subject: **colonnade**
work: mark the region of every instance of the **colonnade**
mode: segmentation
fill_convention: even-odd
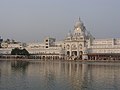
[[[28,56],[20,55],[0,55],[0,58],[5,59],[33,59],[46,60],[57,60],[64,59],[64,57],[58,54],[59,55],[32,55]]]
[[[64,57],[62,57],[59,55],[33,55],[28,58],[30,59],[34,59],[47,60],[55,60],[64,59]]]
[[[88,55],[88,60],[120,60],[120,54],[90,54],[92,55]]]

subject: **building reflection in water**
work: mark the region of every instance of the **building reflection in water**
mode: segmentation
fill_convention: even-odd
[[[29,89],[23,89],[26,90],[30,90],[30,88],[34,88],[32,89],[35,90],[35,88],[43,90],[119,90],[120,88],[120,64],[118,63],[87,63],[68,61],[42,61],[38,62],[31,62],[27,64],[28,63],[18,62],[1,62],[0,65],[0,87],[5,87],[3,88],[10,87],[12,88],[9,90],[13,90],[12,86],[13,87],[16,86],[20,86],[21,90],[24,90],[21,88],[25,88],[27,87]],[[5,83],[8,82],[10,83]]]
[[[10,62],[6,61],[0,61],[0,75],[1,73],[0,77],[4,76],[5,75],[10,75],[11,73],[11,69]]]
[[[58,86],[59,88],[63,86],[64,86],[64,89],[69,90],[84,90],[95,89],[95,90],[99,88],[99,90],[105,90],[114,88],[118,88],[120,85],[118,79],[120,80],[120,75],[119,77],[120,71],[120,66],[105,64],[107,65],[101,64],[86,64],[86,63],[84,64],[80,62],[58,62],[54,61],[52,62],[46,61],[48,62],[42,61],[44,62],[35,63],[37,64],[33,63],[31,64],[28,69],[28,76],[35,77],[40,77],[42,78],[42,82],[44,86],[43,88],[50,88],[52,89]],[[40,76],[37,76],[38,75]]]
[[[28,66],[29,62],[25,61],[11,61],[11,67],[18,68],[26,68]]]
[[[27,67],[28,69],[29,62],[25,61],[11,61],[11,69],[13,72],[19,72],[23,74],[23,76],[26,72]],[[17,73],[17,74],[18,74],[19,73]]]

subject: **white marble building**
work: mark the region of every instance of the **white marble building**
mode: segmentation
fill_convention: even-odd
[[[73,31],[68,33],[68,34],[63,41],[56,41],[56,39],[54,38],[46,37],[42,43],[27,43],[27,46],[25,47],[29,52],[30,54],[39,55],[45,55],[43,56],[50,55],[58,55],[60,58],[61,56],[67,59],[90,59],[89,56],[94,54],[95,55],[104,55],[106,54],[110,56],[111,55],[117,54],[119,57],[120,51],[120,38],[118,39],[110,38],[112,39],[97,39],[92,36],[86,29],[83,22],[82,22],[79,17],[79,20],[75,23]],[[5,54],[4,50],[9,50],[9,54],[10,52],[10,48],[11,47],[11,49],[11,51],[14,46],[15,45],[6,45],[6,46],[10,46],[10,47],[6,47],[4,46],[4,47],[0,49],[0,53],[1,53]],[[16,44],[15,47],[21,48],[21,46]],[[92,58],[93,60],[93,57]]]

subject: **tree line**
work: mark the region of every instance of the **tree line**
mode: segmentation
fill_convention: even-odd
[[[12,48],[11,55],[24,55],[29,56],[30,55],[28,51],[25,49],[14,48],[13,50]]]

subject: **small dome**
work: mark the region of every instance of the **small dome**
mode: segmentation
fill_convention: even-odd
[[[79,17],[79,22],[78,20],[75,24],[75,28],[77,28],[83,26],[83,23]]]
[[[70,30],[69,33],[67,35],[68,37],[72,37],[72,32]]]
[[[80,22],[76,22],[75,25],[75,27],[80,27],[81,25],[81,23]]]

